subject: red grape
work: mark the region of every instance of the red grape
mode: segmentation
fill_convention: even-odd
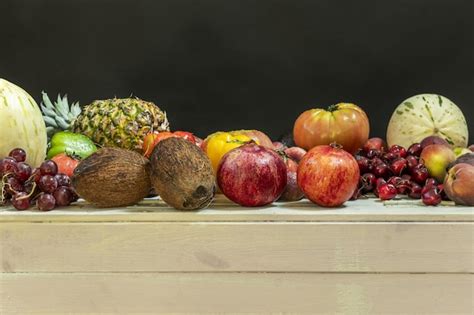
[[[30,204],[30,200],[28,194],[24,192],[19,192],[12,197],[11,201],[13,206],[18,210],[25,210],[29,208]]]
[[[27,164],[24,162],[19,162],[18,164],[17,162],[17,167],[14,173],[16,178],[22,182],[26,181],[30,176],[31,174],[31,167]]]
[[[6,181],[5,188],[6,186],[6,192],[13,196],[14,195],[19,192],[25,191],[24,190],[23,186],[19,180],[14,177],[8,177]]]
[[[41,173],[39,168],[34,168],[31,173],[30,178],[35,182],[36,182],[38,185],[41,178]]]
[[[26,159],[26,153],[23,149],[19,148],[14,148],[16,149],[11,150],[9,154],[9,156],[13,158],[18,162],[24,162]]]
[[[43,162],[40,167],[40,171],[42,175],[51,175],[53,176],[57,174],[58,170],[57,164],[53,161],[51,160],[47,160]]]
[[[48,193],[53,193],[56,189],[59,186],[55,177],[50,175],[45,175],[43,176],[42,176],[39,182],[39,186],[42,191]]]
[[[61,173],[59,173],[55,175],[55,177],[57,181],[58,187],[61,186],[69,186],[71,185],[71,181],[69,177],[69,176],[66,175]]]
[[[43,193],[39,195],[39,196],[36,203],[39,210],[44,211],[48,211],[54,209],[56,201],[53,195],[47,193]]]
[[[72,193],[68,187],[60,186],[55,191],[53,195],[55,199],[58,206],[68,206],[72,201],[73,197]]]
[[[3,175],[1,176],[8,174],[13,174],[15,171],[17,167],[17,163],[16,160],[11,157],[6,157],[2,160],[0,172]]]

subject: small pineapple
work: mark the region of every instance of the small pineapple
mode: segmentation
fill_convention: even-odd
[[[69,130],[76,133],[80,133],[87,136],[97,144],[101,146],[116,147],[133,150],[141,152],[144,136],[151,131],[169,131],[169,124],[165,112],[153,103],[136,98],[97,100],[86,106],[81,110],[78,103],[74,103],[70,107],[67,102],[67,97],[62,98],[58,95],[58,99],[53,106],[46,93],[43,92],[43,101],[41,106],[49,135],[62,130]]]

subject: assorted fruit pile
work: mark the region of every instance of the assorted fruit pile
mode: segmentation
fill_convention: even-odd
[[[159,195],[164,202],[179,210],[193,210],[208,207],[216,193],[221,193],[235,203],[248,207],[264,206],[277,201],[295,201],[306,198],[322,207],[337,207],[352,199],[374,197],[384,200],[407,197],[420,200],[426,205],[437,205],[443,200],[451,200],[460,205],[474,206],[474,147],[467,148],[468,140],[467,124],[461,110],[447,98],[434,94],[417,95],[405,100],[395,110],[387,128],[387,143],[381,138],[369,138],[369,118],[359,106],[349,103],[330,105],[327,110],[318,108],[305,111],[296,119],[292,136],[275,142],[259,130],[218,131],[202,139],[186,131],[170,131],[166,113],[153,103],[136,98],[97,100],[82,108],[77,103],[69,104],[66,96],[59,96],[53,103],[45,92],[40,107],[24,90],[5,80],[0,79],[0,122],[4,131],[0,135],[0,204],[12,204],[17,210],[25,210],[34,204],[43,211],[70,204],[80,197],[98,207],[116,207],[134,205],[148,196]]]

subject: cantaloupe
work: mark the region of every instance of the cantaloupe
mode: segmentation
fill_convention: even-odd
[[[436,135],[443,138],[454,147],[466,147],[468,143],[468,129],[465,117],[459,107],[446,97],[435,94],[421,94],[409,98],[402,102],[395,110],[390,120],[387,131],[387,141],[389,146],[396,144],[408,148],[411,144],[419,142],[425,138],[432,135]]]

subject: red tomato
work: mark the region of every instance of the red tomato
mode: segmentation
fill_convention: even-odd
[[[195,137],[192,133],[183,131],[169,132],[168,131],[160,132],[156,131],[149,133],[145,136],[142,148],[145,157],[150,157],[155,146],[161,141],[167,138],[174,137],[178,137],[183,138],[193,143],[196,143]]]
[[[295,123],[293,133],[296,145],[308,150],[318,145],[328,145],[335,142],[342,146],[347,152],[354,153],[365,144],[368,139],[369,133],[369,121],[367,115],[361,108],[356,105],[348,103],[340,103],[338,104],[329,106],[328,110],[320,109],[311,109],[304,112],[298,117]]]
[[[79,164],[79,160],[76,159],[70,156],[65,153],[60,153],[52,158],[53,161],[57,164],[58,168],[58,173],[62,173],[68,175],[66,176],[72,177],[74,170],[77,166]]]

